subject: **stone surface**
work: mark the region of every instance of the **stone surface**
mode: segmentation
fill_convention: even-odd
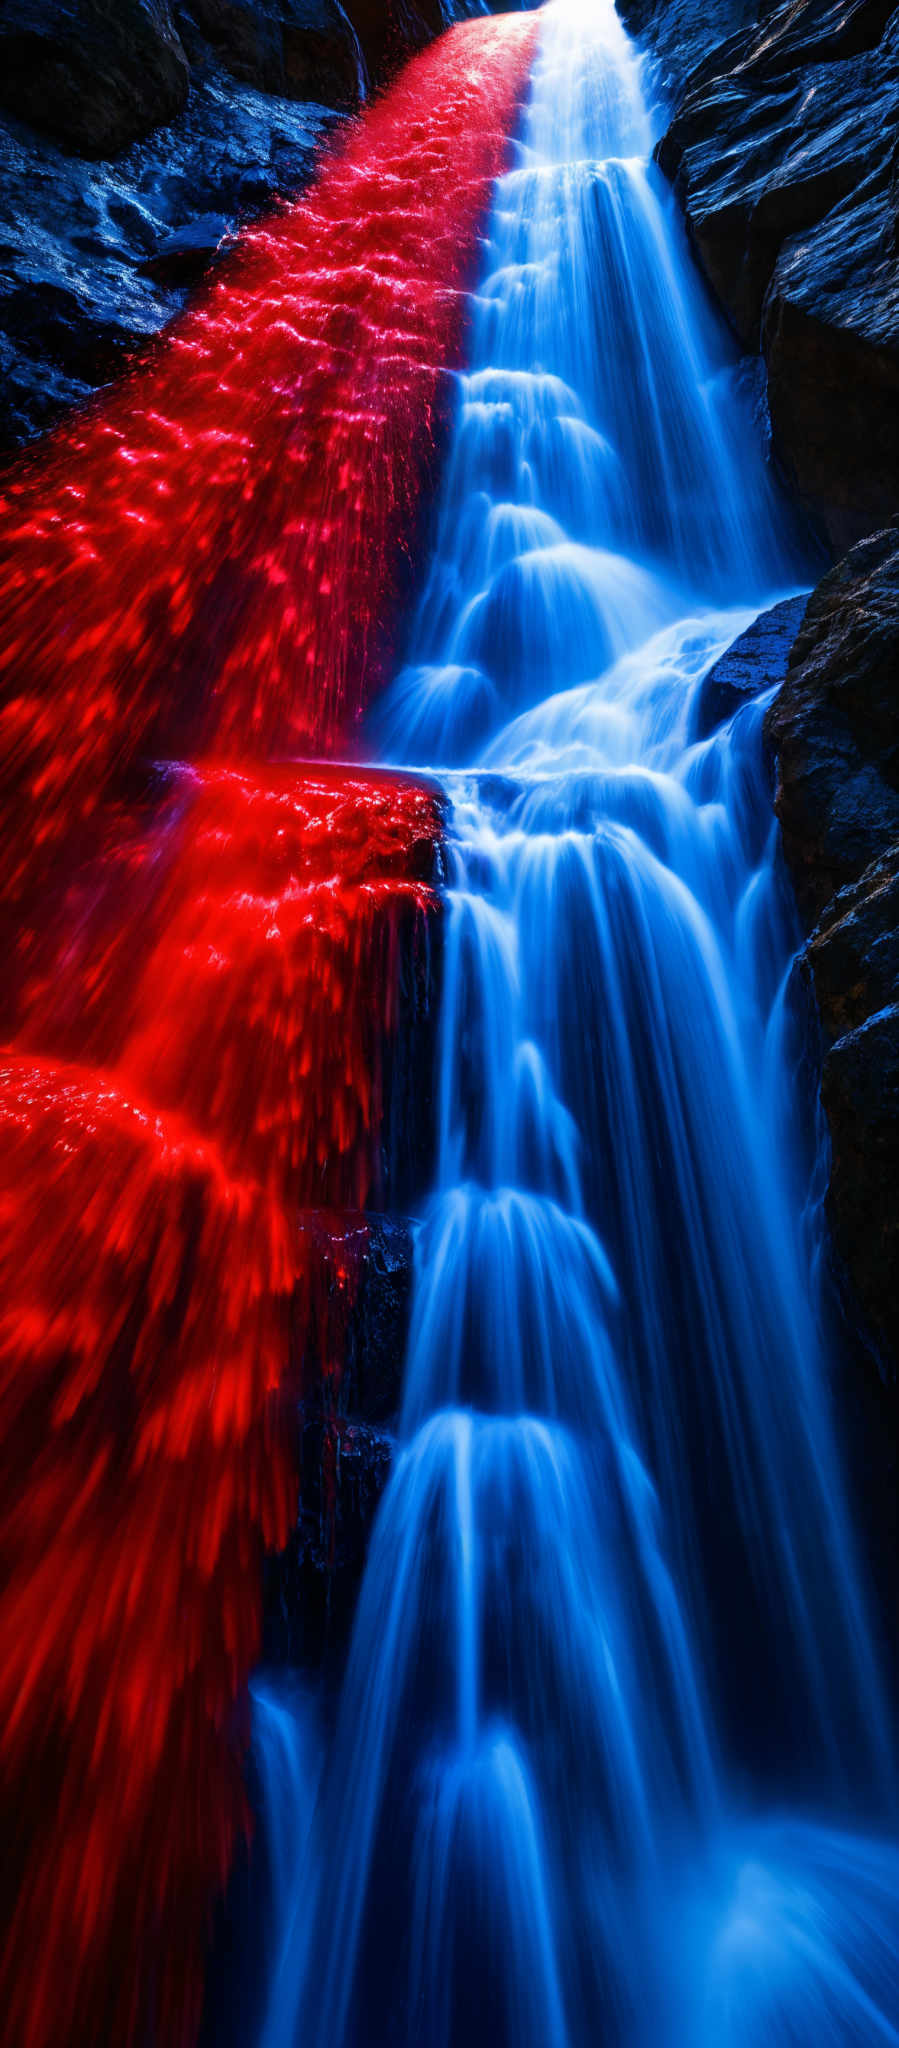
[[[316,99],[335,106],[353,108],[370,82],[369,68],[350,13],[334,0],[189,0],[189,6],[177,8],[188,48],[196,48],[197,33],[206,38],[230,74],[264,91],[301,100]]]
[[[378,85],[409,50],[428,41],[453,13],[475,12],[476,0],[346,0],[176,0],[3,0],[0,15],[0,195],[0,449],[15,449],[108,379],[173,316],[231,233],[278,198],[302,190],[330,122]]]
[[[167,0],[66,0],[5,0],[0,16],[0,100],[6,108],[92,158],[112,155],[178,113],[187,99],[189,64]]]
[[[830,1135],[832,1161],[826,1207],[843,1285],[842,1298],[847,1320],[877,1361],[883,1378],[895,1382],[899,1347],[899,928],[899,528],[893,527],[857,547],[823,580],[811,598],[782,690],[766,715],[766,739],[776,759],[776,800],[786,857],[808,937],[801,967],[814,999],[821,1032],[822,1100]]]
[[[784,601],[765,612],[733,644],[708,673],[701,687],[694,715],[693,738],[700,740],[705,738],[744,704],[760,693],[783,682],[792,646],[802,623],[808,600],[804,594]]]
[[[628,31],[640,40],[651,54],[660,95],[670,104],[680,97],[686,79],[714,49],[756,17],[757,9],[754,0],[711,0],[700,10],[693,0],[616,0],[618,11]]]
[[[0,447],[13,448],[110,377],[182,307],[186,289],[205,269],[205,249],[187,250],[185,236],[211,241],[210,217],[214,217],[217,243],[285,191],[299,189],[313,170],[318,150],[335,117],[328,109],[271,98],[211,70],[194,78],[183,115],[103,166],[72,156],[19,121],[0,125]],[[173,265],[170,255],[180,246],[180,259]]]
[[[784,688],[767,715],[765,735],[777,758],[777,804],[785,851],[802,914],[808,926],[815,924],[837,890],[852,882],[899,836],[899,722],[896,703],[899,656],[899,529],[892,527],[858,546],[823,579],[811,599],[792,654]]]
[[[659,160],[682,202],[696,257],[741,343],[764,351],[774,444],[783,468],[833,552],[839,553],[899,510],[899,272],[893,156],[899,111],[899,18],[886,0],[802,0],[767,13],[717,45],[687,78],[673,119],[658,148]]]
[[[344,1367],[337,1388],[312,1387],[300,1413],[301,1483],[297,1529],[284,1554],[265,1560],[265,1660],[300,1664],[338,1650],[349,1628],[366,1559],[372,1523],[391,1468],[410,1313],[413,1265],[413,1227],[407,1218],[377,1214],[367,1217],[367,1238],[357,1296],[350,1319]]]

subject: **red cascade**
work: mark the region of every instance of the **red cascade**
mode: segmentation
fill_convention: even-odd
[[[310,193],[249,233],[214,282],[152,357],[12,474],[0,505],[0,677],[7,696],[0,718],[0,794],[16,793],[0,848],[0,870],[16,901],[32,904],[57,851],[109,795],[125,787],[129,764],[149,752],[163,759],[216,751],[241,759],[323,750],[345,754],[355,721],[390,660],[392,623],[406,591],[418,511],[434,477],[450,388],[447,371],[461,364],[466,302],[493,180],[503,168],[536,33],[532,16],[464,22],[413,61],[395,85],[337,145]]]
[[[442,808],[436,791],[385,771],[268,760],[314,747],[336,755],[383,672],[437,455],[449,379],[462,350],[465,287],[529,66],[534,19],[506,18],[463,25],[419,58],[330,155],[312,192],[247,237],[217,281],[150,359],[9,475],[0,521],[6,573],[0,651],[6,686],[0,784],[7,801],[2,854],[18,949],[16,1036],[0,1070],[0,1206],[4,1219],[0,1332],[0,1770],[11,1932],[0,1997],[21,2048],[80,2048],[88,2041],[183,2048],[197,2029],[209,1909],[243,1825],[241,1701],[260,1644],[261,1551],[284,1543],[297,1502],[293,1413],[311,1331],[324,1381],[334,1383],[363,1243],[358,1218],[377,1180],[383,1044],[396,1025],[399,952],[423,941]],[[187,761],[147,788],[146,758]]]
[[[141,966],[142,922],[126,918],[99,961],[93,992],[120,993],[127,1034],[111,1072],[14,1051],[0,1070],[0,1295],[0,1540],[6,1592],[0,1604],[2,1768],[9,1792],[5,1868],[17,1898],[0,1997],[22,2044],[143,2039],[189,2041],[198,2016],[210,1889],[224,1881],[244,1814],[235,1705],[259,1651],[262,1548],[284,1545],[297,1509],[293,1410],[306,1328],[330,1332],[324,1375],[334,1375],[360,1247],[341,1219],[370,1194],[382,1043],[394,1022],[396,945],[413,945],[434,899],[415,871],[440,834],[438,799],[400,778],[287,768],[256,776],[223,769],[191,772],[192,799],[169,828],[179,841],[148,923],[156,938]],[[300,1229],[299,1207],[327,1205],[318,1234]],[[34,1038],[53,1039],[52,1025],[34,1010]]]

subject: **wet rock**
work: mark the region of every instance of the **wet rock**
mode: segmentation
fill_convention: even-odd
[[[755,18],[757,10],[752,0],[711,0],[700,10],[693,0],[616,0],[617,8],[628,31],[644,43],[655,62],[660,88],[667,101],[680,96],[685,80],[714,48]]]
[[[899,21],[885,0],[800,0],[735,33],[710,53],[687,80],[676,114],[656,153],[681,200],[697,259],[742,344],[764,350],[774,447],[796,491],[835,553],[843,550],[899,510],[899,271],[893,155],[899,110]]]
[[[823,1055],[821,1093],[830,1134],[831,1159],[827,1206],[833,1242],[844,1270],[851,1276],[854,1299],[845,1304],[853,1321],[856,1305],[862,1309],[862,1330],[886,1374],[893,1378],[899,1356],[899,1300],[894,1283],[899,1267],[899,838],[853,882],[834,896],[809,940],[802,964],[813,992],[821,1030]]]
[[[5,0],[0,12],[0,100],[10,117],[0,130],[0,450],[16,448],[117,373],[131,355],[170,320],[229,234],[279,198],[299,193],[314,168],[318,149],[337,112],[357,105],[362,87],[374,89],[409,50],[427,42],[457,12],[475,11],[475,0],[451,9],[438,0],[266,0]]]
[[[899,1203],[895,1194],[899,1177],[899,985],[895,986],[895,1000],[838,1040],[828,1053],[822,1071],[822,1100],[830,1129],[832,1156],[827,1208],[834,1245],[847,1270],[881,1362],[892,1375],[899,1352],[899,1310],[895,1290],[895,1275],[899,1268]],[[899,871],[899,846],[894,857]]]
[[[777,758],[777,804],[785,851],[802,914],[810,927],[818,920],[837,890],[854,881],[899,835],[899,721],[896,708],[896,679],[899,656],[899,529],[894,526],[858,546],[825,577],[812,596],[791,656],[785,685],[766,718],[766,738]]]
[[[803,240],[790,239],[780,254],[765,304],[763,342],[767,360],[772,424],[786,475],[837,552],[899,512],[899,262],[895,253],[896,203],[886,164]]]
[[[374,1517],[390,1472],[394,1446],[388,1434],[363,1424],[343,1422],[336,1432],[317,1417],[304,1421],[301,1438],[301,1495],[297,1528],[285,1551],[264,1559],[263,1600],[263,1662],[320,1668],[327,1659],[343,1655],[363,1572]],[[322,1481],[326,1464],[330,1475],[326,1487]]]
[[[140,266],[146,274],[165,286],[176,288],[196,282],[210,266],[217,255],[230,240],[231,222],[222,214],[206,214],[163,237],[158,245]]]
[[[384,1424],[394,1420],[399,1409],[411,1303],[413,1268],[413,1226],[405,1216],[373,1215],[367,1219],[368,1236],[360,1288],[350,1328],[344,1380],[349,1410],[367,1423]]]
[[[803,620],[808,600],[804,595],[785,601],[762,614],[733,644],[709,672],[701,687],[696,708],[693,737],[698,740],[705,738],[755,696],[783,681],[792,647]]]
[[[167,0],[47,0],[5,0],[0,19],[0,100],[9,111],[45,130],[74,149],[96,158],[112,155],[178,113],[186,101],[189,76],[187,59]]]
[[[14,448],[119,371],[133,351],[146,344],[184,304],[186,286],[198,279],[214,235],[216,244],[283,192],[300,189],[314,167],[318,148],[335,117],[328,109],[269,98],[212,71],[194,82],[180,120],[136,144],[111,164],[98,165],[69,155],[19,121],[0,126],[0,447]]]
[[[373,1520],[391,1468],[408,1333],[413,1274],[413,1224],[405,1217],[371,1213],[364,1220],[366,1242],[346,1339],[344,1364],[338,1383],[312,1385],[300,1411],[301,1479],[297,1528],[285,1552],[265,1561],[266,1660],[297,1663],[339,1652],[351,1622],[368,1551]],[[348,1227],[353,1233],[364,1219],[348,1217]]]
[[[766,716],[766,738],[776,757],[776,799],[785,853],[809,940],[801,964],[821,1026],[822,1096],[830,1136],[831,1158],[827,1208],[845,1318],[887,1379],[895,1380],[899,1351],[899,1305],[894,1280],[899,1267],[899,717],[895,688],[899,665],[899,529],[893,527],[852,550],[814,592],[791,656],[785,685]]]

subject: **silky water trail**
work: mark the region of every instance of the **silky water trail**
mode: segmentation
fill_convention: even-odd
[[[258,1738],[280,1831],[280,1946],[263,2045],[578,2048],[580,2043],[846,2044],[899,2041],[895,1919],[899,1858],[881,1832],[893,1811],[888,1715],[847,1506],[813,1274],[809,1155],[800,1126],[788,982],[796,939],[762,759],[763,695],[706,738],[696,738],[701,684],[713,662],[763,608],[808,586],[812,572],[770,475],[735,365],[696,280],[673,204],[654,168],[643,63],[606,0],[549,0],[513,167],[500,178],[411,657],[380,703],[369,736],[382,758],[438,773],[451,804],[436,1186],[417,1233],[414,1296],[397,1458],[372,1537],[337,1724],[322,1776],[296,1773],[277,1700],[262,1693]],[[293,1872],[283,1858],[284,1806],[297,1815]]]

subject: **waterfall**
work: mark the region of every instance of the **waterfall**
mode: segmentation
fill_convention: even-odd
[[[698,697],[710,665],[760,610],[808,584],[803,548],[765,464],[731,353],[701,294],[671,201],[654,169],[642,64],[607,0],[549,0],[516,159],[498,182],[432,548],[407,660],[369,726],[383,756],[439,774],[452,807],[435,1186],[417,1234],[414,1301],[398,1453],[372,1540],[320,1815],[317,1877],[289,1983],[278,1982],[277,2040],[324,2048],[586,2048],[587,2042],[795,2048],[899,2040],[895,1948],[896,1853],[873,1834],[892,1797],[888,1718],[847,1509],[806,1233],[786,983],[796,942],[760,753],[764,696],[698,739]]]

